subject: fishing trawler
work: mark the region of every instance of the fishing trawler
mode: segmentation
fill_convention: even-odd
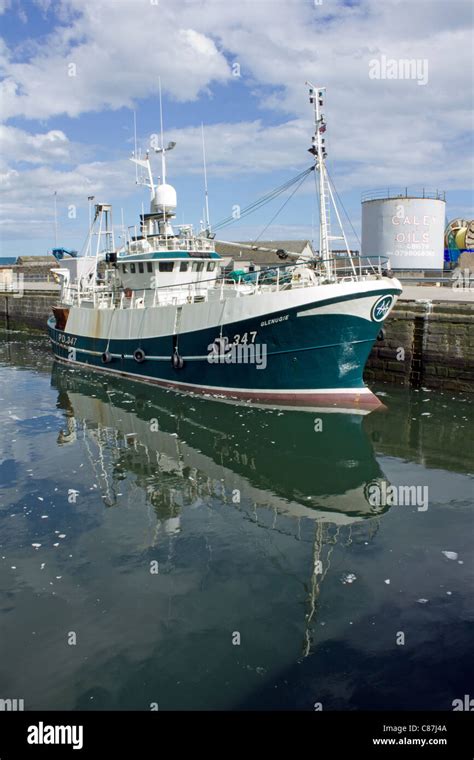
[[[149,152],[142,158],[135,148],[136,181],[150,189],[150,212],[140,214],[140,228],[117,249],[110,204],[97,204],[88,244],[89,255],[60,258],[60,266],[53,270],[61,282],[61,294],[47,325],[56,359],[179,390],[262,403],[372,409],[381,403],[363,382],[363,370],[371,349],[402,289],[382,259],[354,257],[349,249],[326,166],[324,99],[326,90],[308,84],[315,129],[310,150],[314,164],[282,187],[286,190],[317,170],[320,217],[319,252],[310,254],[278,250],[282,264],[254,272],[226,273],[215,247],[215,232],[211,231],[208,209],[203,227],[196,235],[191,225],[172,225],[177,206],[176,190],[166,180],[166,154],[177,145],[172,141],[165,147],[161,128],[161,145],[153,150],[162,156],[160,182],[154,181]],[[347,254],[338,258],[332,252],[334,240],[343,240]],[[341,235],[331,235],[330,207],[334,208]],[[96,254],[91,256],[91,239],[97,237]],[[281,188],[263,198],[274,199]]]

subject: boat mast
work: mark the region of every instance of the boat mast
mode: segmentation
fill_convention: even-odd
[[[130,159],[135,165],[136,169],[136,177],[135,181],[137,185],[141,185],[149,188],[151,199],[153,199],[155,191],[155,187],[153,177],[148,149],[145,154],[145,159],[141,159],[141,150],[138,150],[137,143],[137,131],[136,112],[133,110],[134,149],[134,150]],[[138,167],[140,167],[146,171],[146,176],[143,176],[143,172],[138,173]]]
[[[161,77],[159,77],[159,95],[160,117],[160,127],[161,147],[160,151],[161,153],[161,161],[162,169],[161,184],[166,184],[166,163],[164,143],[163,117],[162,98]],[[167,236],[166,213],[166,209],[163,204],[163,226],[165,235],[166,245],[167,247],[168,234]]]
[[[308,150],[314,155],[315,165],[319,173],[320,236],[320,242],[319,251],[323,266],[328,277],[335,277],[336,269],[331,244],[332,240],[343,240],[354,276],[356,271],[342,223],[329,180],[325,161],[327,154],[324,135],[326,131],[326,125],[323,112],[326,87],[315,87],[309,82],[305,82],[309,88],[309,100],[313,107],[315,132],[312,141],[312,147]],[[341,235],[331,235],[330,214],[330,206],[332,202]]]
[[[205,150],[204,129],[202,121],[201,123],[202,150],[203,158],[204,184],[205,196],[205,218],[204,220],[206,231],[209,232],[211,231],[210,218],[209,209],[208,190],[207,177],[206,154]]]
[[[160,126],[161,148],[160,150],[161,154],[161,160],[162,170],[161,183],[166,185],[166,165],[164,143],[163,117],[162,99],[161,76],[159,79],[159,97],[160,119]]]
[[[89,228],[88,236],[87,249],[87,253],[86,255],[90,257],[92,254],[92,223],[93,225],[92,216],[92,202],[95,198],[95,196],[91,195],[87,197],[88,203]]]
[[[54,225],[55,245],[56,250],[58,247],[58,229],[57,208],[57,191],[54,191]]]
[[[111,204],[104,203],[100,203],[95,205],[95,216],[94,223],[99,217],[99,229],[97,235],[96,258],[98,260],[102,253],[110,253],[115,251],[115,243],[112,216],[112,208]],[[103,248],[101,250],[102,238],[103,236],[104,238]]]
[[[320,233],[320,240],[319,253],[325,270],[328,276],[333,276],[333,263],[331,259],[331,245],[329,208],[330,200],[329,185],[325,163],[327,157],[324,134],[326,130],[326,126],[322,109],[324,104],[323,100],[326,87],[314,87],[310,82],[306,82],[309,88],[309,101],[313,105],[314,123],[315,131],[312,140],[312,146],[309,150],[314,156],[315,164],[319,174]]]
[[[136,116],[136,112],[134,109],[133,114],[133,118],[134,140],[134,151],[133,155],[136,160],[138,158],[137,141],[137,131]],[[139,165],[135,164],[136,176],[136,184],[140,183],[139,182],[138,173],[138,166]]]
[[[155,148],[155,153],[161,154],[161,162],[162,172],[161,181],[156,190],[166,187],[166,158],[165,154],[176,146],[176,142],[170,141],[165,148],[164,143],[163,116],[162,98],[161,77],[159,77],[159,95],[160,117],[160,132],[161,148]],[[161,206],[162,212],[162,226],[167,246],[168,235],[169,234],[167,221],[169,214],[167,207],[162,198]],[[170,206],[170,213],[173,210]]]

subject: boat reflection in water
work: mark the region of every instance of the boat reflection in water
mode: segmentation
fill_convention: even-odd
[[[211,493],[238,505],[250,500],[255,507],[270,507],[282,514],[345,524],[378,514],[384,509],[371,506],[366,493],[368,483],[383,477],[364,427],[364,415],[327,410],[293,411],[225,403],[119,381],[106,384],[56,365],[53,372],[53,384],[59,392],[58,406],[67,412],[68,428],[60,433],[59,443],[65,443],[78,435],[79,429],[116,457],[110,472],[101,476],[107,505],[115,505],[117,482],[123,478],[123,471],[135,472],[138,483],[146,489],[152,504],[157,503],[154,494],[174,491],[186,495],[191,480],[195,492],[203,498]]]
[[[378,521],[373,519],[386,510],[385,506],[371,506],[367,497],[367,485],[384,479],[365,429],[365,415],[327,410],[300,411],[259,408],[182,395],[120,380],[104,384],[96,378],[55,364],[51,383],[58,391],[58,405],[65,413],[67,422],[57,441],[63,446],[82,437],[94,467],[105,505],[111,507],[119,505],[123,480],[131,476],[155,512],[157,520],[152,541],[154,545],[163,535],[174,536],[182,530],[182,513],[197,501],[217,500],[226,503],[263,527],[300,536],[301,518],[314,520],[313,563],[309,570],[304,654],[309,654],[320,586],[330,565],[330,554],[338,541],[350,541],[354,524],[363,529],[359,539],[369,539],[377,529]]]

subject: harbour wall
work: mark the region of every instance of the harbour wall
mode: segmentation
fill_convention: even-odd
[[[51,312],[51,306],[58,299],[59,288],[47,283],[28,283],[28,287],[22,294],[16,293],[0,293],[0,326],[8,328],[31,327],[45,330],[46,322]]]
[[[428,300],[399,300],[383,328],[384,339],[376,342],[367,363],[364,377],[368,384],[381,381],[411,387],[425,387],[474,393],[474,301],[434,301]]]
[[[384,382],[409,387],[426,387],[474,393],[474,301],[444,300],[434,301],[421,299],[423,288],[419,288],[420,294],[416,300],[399,300],[383,328],[384,337],[374,345],[367,364],[364,377],[367,383]],[[30,327],[45,330],[45,324],[59,290],[49,283],[29,283],[21,297],[15,297],[14,293],[0,293],[0,326],[9,328]]]

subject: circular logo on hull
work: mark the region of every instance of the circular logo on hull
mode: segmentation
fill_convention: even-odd
[[[385,319],[391,308],[394,300],[394,295],[384,295],[376,301],[371,310],[371,320],[377,322],[381,322]]]

